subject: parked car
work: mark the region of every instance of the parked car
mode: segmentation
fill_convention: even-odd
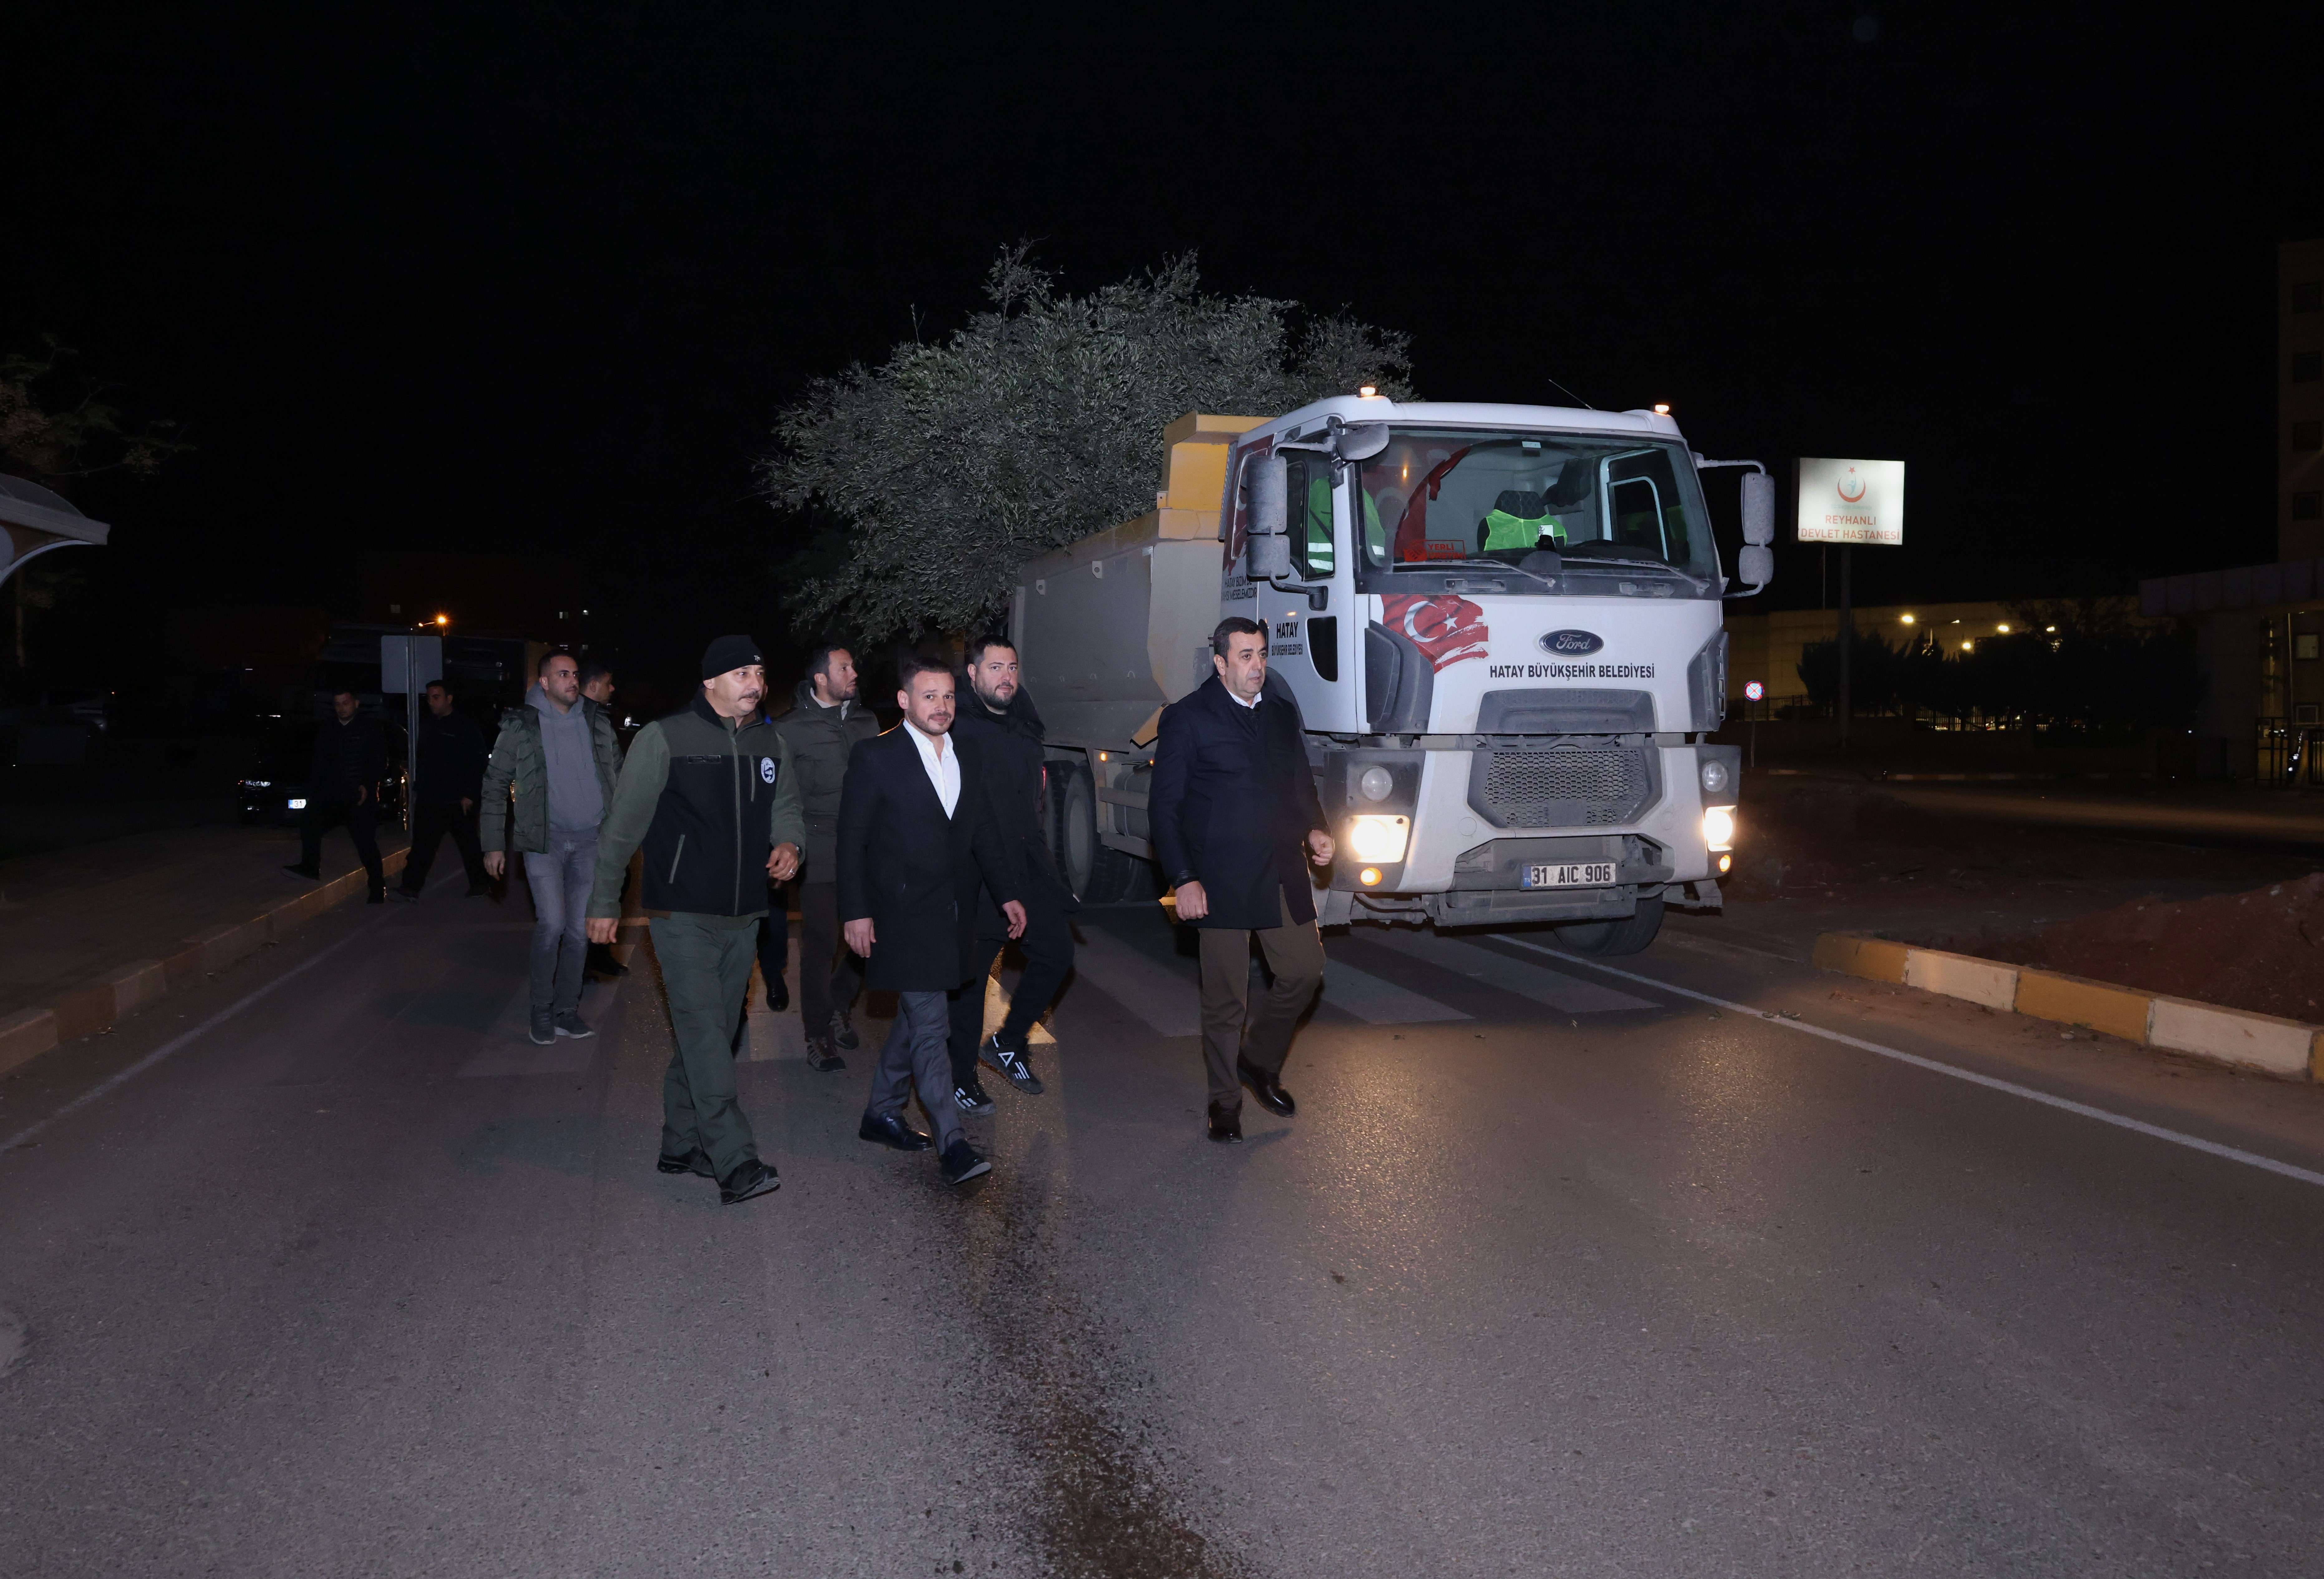
[[[309,790],[306,780],[320,722],[271,719],[265,723],[249,766],[237,782],[240,819],[244,824],[279,824],[295,821],[307,808]],[[401,730],[391,725],[384,729],[390,766],[388,780],[380,786],[379,817],[383,822],[401,821],[404,787]]]

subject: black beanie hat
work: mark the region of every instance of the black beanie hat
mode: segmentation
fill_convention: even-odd
[[[706,681],[739,668],[762,664],[763,660],[755,640],[745,633],[719,636],[706,649],[702,660],[702,679]]]

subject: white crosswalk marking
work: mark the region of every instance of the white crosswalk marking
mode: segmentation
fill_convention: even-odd
[[[1192,973],[1172,969],[1093,926],[1084,926],[1075,957],[1075,974],[1090,983],[1164,1037],[1193,1037],[1200,1034],[1199,987]]]
[[[1326,960],[1322,1002],[1375,1025],[1470,1020],[1472,1016],[1334,959]]]
[[[1393,948],[1440,968],[1530,999],[1570,1014],[1607,1012],[1657,1007],[1654,1003],[1609,988],[1434,933],[1395,928],[1381,932],[1367,931],[1364,940]]]

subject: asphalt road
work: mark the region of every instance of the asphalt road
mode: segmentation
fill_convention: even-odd
[[[1038,1060],[1050,1091],[967,1122],[998,1170],[968,1191],[854,1137],[871,1049],[835,1076],[810,1073],[761,1016],[742,1089],[782,1190],[739,1207],[653,1169],[667,1030],[650,965],[591,1006],[604,1033],[544,1052],[521,1040],[524,922],[441,885],[418,910],[351,908],[111,1034],[34,1062],[0,1096],[0,1572],[11,1574],[1027,1574],[1163,1575],[2311,1573],[2324,1520],[2324,1094],[2171,1062],[1960,1004],[1816,974],[1695,921],[1610,974],[1493,937],[1334,937],[1326,1000],[1294,1046],[1291,1122],[1246,1107],[1246,1145],[1204,1140],[1191,959],[1149,910],[1086,914],[1083,963]]]

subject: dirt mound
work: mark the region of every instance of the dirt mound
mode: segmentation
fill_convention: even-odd
[[[2170,903],[2151,898],[2052,926],[2004,954],[2015,962],[2168,994],[2313,1022],[2324,1017],[2324,872],[2250,891]]]
[[[2011,832],[1990,823],[1968,825],[1909,805],[1867,785],[1829,780],[1776,779],[1756,782],[1742,806],[1736,874],[1724,884],[1738,899],[1764,899],[1891,875],[1939,873],[1968,864],[1989,864],[1995,845],[2009,842]]]

